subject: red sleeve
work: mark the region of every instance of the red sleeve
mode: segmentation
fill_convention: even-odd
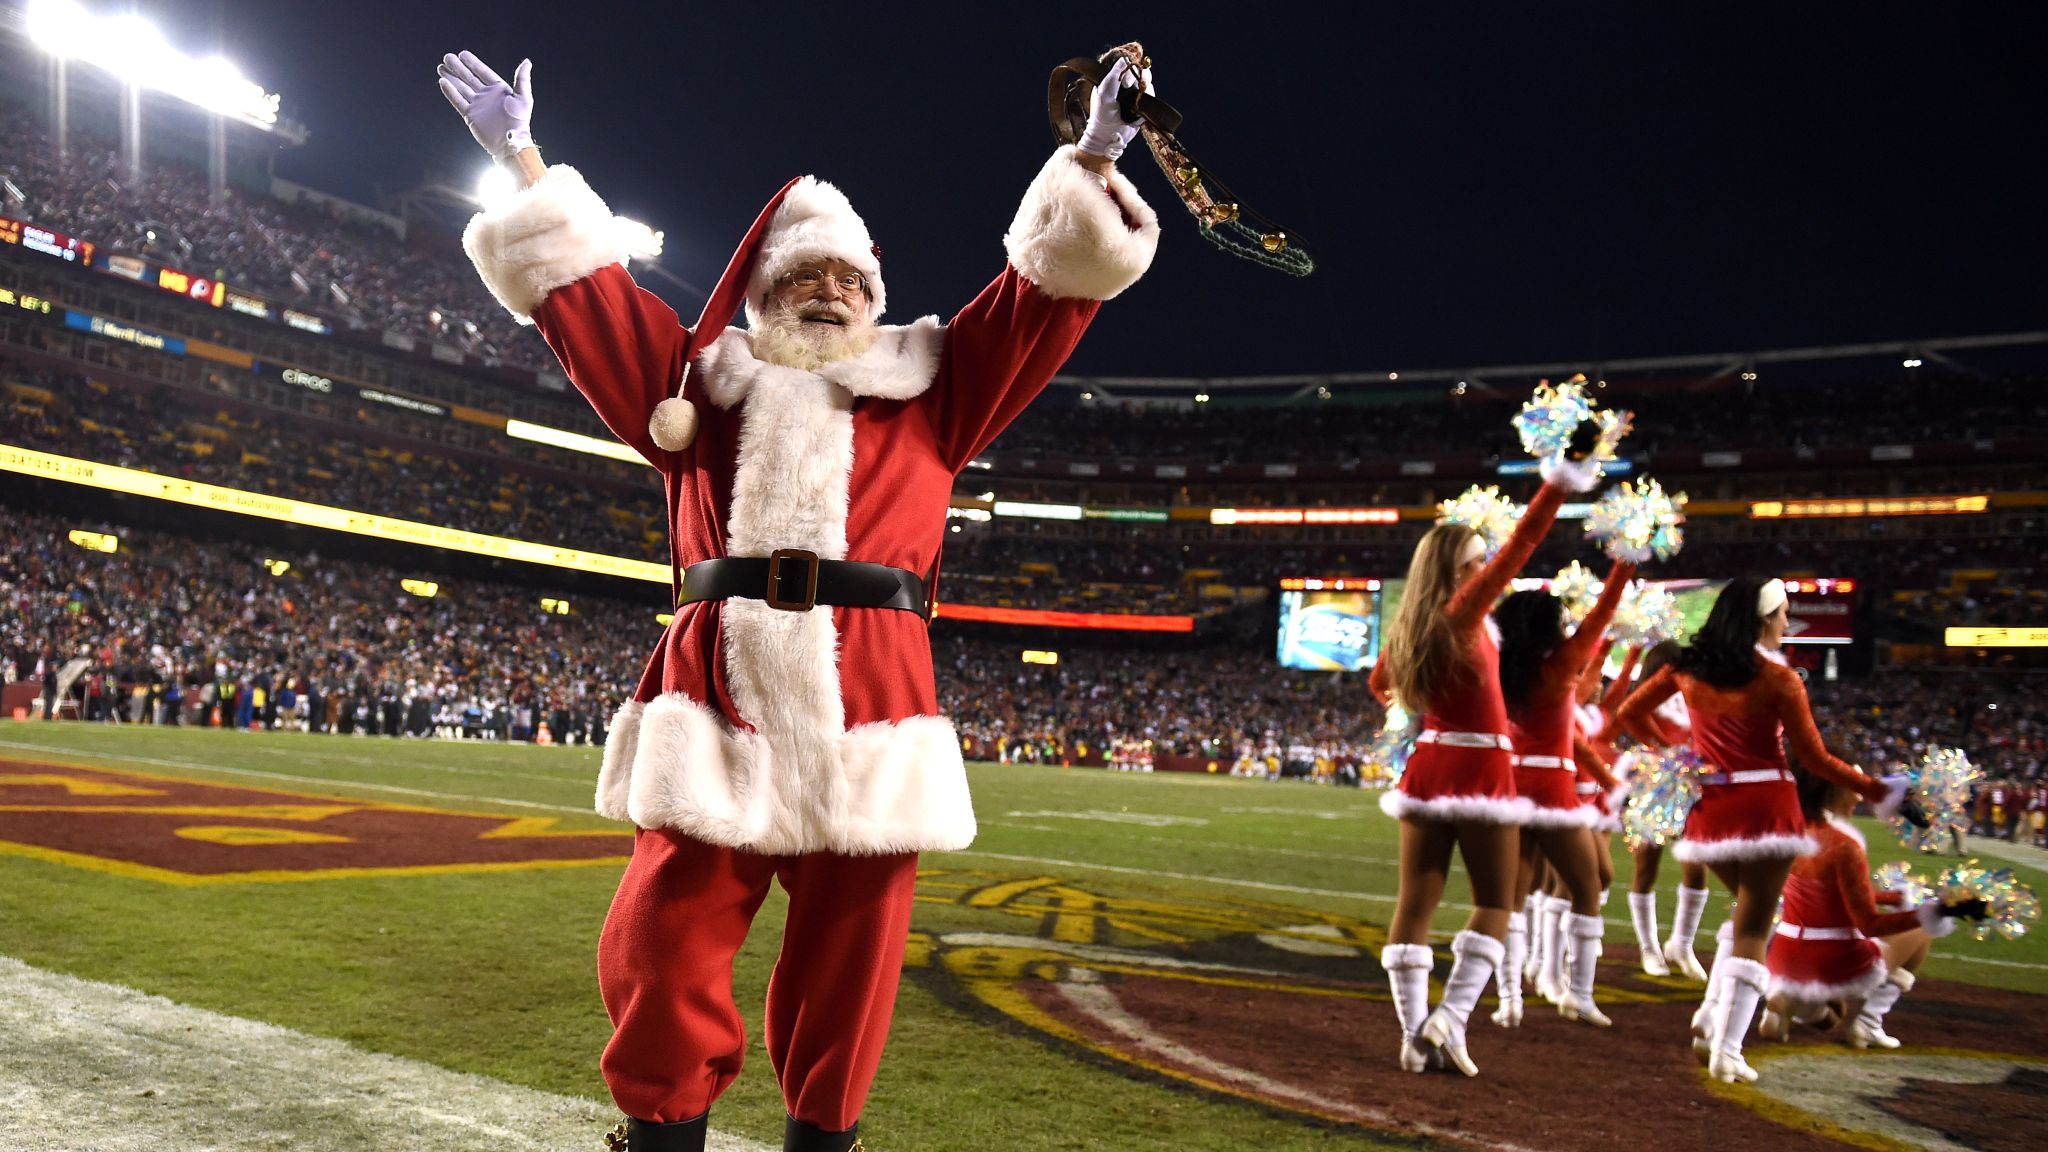
[[[1869,937],[1891,936],[1919,927],[1918,917],[1913,910],[1880,914],[1869,876],[1869,869],[1866,855],[1852,840],[1829,850],[1825,866],[1855,927]]]
[[[1008,268],[949,323],[940,370],[931,388],[918,398],[933,426],[942,457],[954,472],[962,471],[1034,400],[1063,365],[1100,306],[1097,300],[1051,297],[1012,268]]]
[[[1559,484],[1545,482],[1528,504],[1507,541],[1476,576],[1457,591],[1446,608],[1447,616],[1459,627],[1475,626],[1505,591],[1516,574],[1520,572],[1550,529],[1567,490]]]
[[[1618,786],[1618,781],[1613,775],[1605,758],[1599,751],[1575,726],[1573,740],[1575,762],[1605,791],[1610,792]]]
[[[1619,709],[1617,719],[1625,731],[1642,743],[1654,747],[1666,747],[1681,742],[1681,738],[1655,714],[1655,709],[1679,690],[1676,669],[1666,664],[1640,686],[1630,693]]]
[[[667,471],[674,456],[654,446],[647,427],[656,405],[671,395],[680,376],[689,341],[687,332],[669,305],[637,285],[621,264],[611,264],[573,283],[552,290],[533,313],[533,320],[571,379],[613,434],[657,467]],[[702,397],[690,397],[702,406]]]
[[[1764,689],[1772,694],[1775,708],[1789,744],[1805,770],[1839,785],[1850,788],[1871,801],[1883,799],[1887,792],[1886,785],[1828,753],[1812,717],[1804,686],[1791,669],[1765,661],[1760,675],[1767,678]]]
[[[1382,660],[1375,663],[1369,675],[1368,682],[1369,690],[1382,706],[1390,705],[1392,698],[1392,692],[1385,670],[1385,662]]]
[[[1600,595],[1595,604],[1573,634],[1561,646],[1556,657],[1571,674],[1574,682],[1583,687],[1583,677],[1591,676],[1597,682],[1601,660],[1593,659],[1596,648],[1603,658],[1610,645],[1605,639],[1605,632],[1611,622],[1629,582],[1636,571],[1636,565],[1623,561],[1616,561],[1607,577]]]
[[[1642,650],[1641,646],[1631,646],[1626,651],[1619,673],[1609,686],[1599,702],[1600,709],[1612,725],[1623,701],[1628,696],[1636,669],[1639,665]]]
[[[1875,903],[1880,906],[1895,908],[1903,906],[1904,902],[1904,893],[1897,890],[1874,890]]]

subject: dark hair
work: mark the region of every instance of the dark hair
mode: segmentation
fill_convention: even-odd
[[[1545,591],[1526,590],[1512,593],[1497,606],[1493,614],[1500,631],[1499,672],[1503,699],[1511,708],[1523,704],[1538,685],[1545,660],[1558,648],[1563,639],[1563,605],[1557,597]]]
[[[1666,665],[1675,664],[1683,650],[1682,646],[1672,640],[1663,640],[1651,647],[1643,657],[1638,670],[1638,676],[1645,681]]]
[[[1799,803],[1802,814],[1809,824],[1819,821],[1830,800],[1839,786],[1832,781],[1808,771],[1788,743],[1786,750],[1787,764],[1793,775]],[[1828,749],[1830,756],[1835,754],[1835,749]]]
[[[1733,580],[1721,590],[1706,621],[1674,662],[1679,670],[1710,685],[1722,688],[1739,688],[1754,680],[1761,662],[1755,650],[1764,625],[1756,610],[1765,581],[1750,576]]]

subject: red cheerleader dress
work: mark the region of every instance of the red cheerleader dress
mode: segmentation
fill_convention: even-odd
[[[1794,863],[1783,893],[1782,918],[1766,952],[1772,993],[1808,1006],[1845,998],[1864,998],[1885,980],[1887,969],[1875,937],[1895,935],[1922,926],[1921,917],[1913,910],[1879,912],[1879,905],[1899,906],[1901,893],[1873,891],[1862,834],[1854,828],[1830,818],[1810,827],[1821,851]]]
[[[1396,785],[1382,793],[1381,807],[1390,817],[1454,821],[1523,824],[1532,806],[1517,794],[1507,713],[1499,685],[1497,644],[1489,627],[1489,612],[1550,529],[1568,489],[1556,481],[1546,481],[1528,504],[1505,545],[1445,606],[1446,616],[1458,632],[1469,659],[1438,698],[1427,703],[1413,753]],[[1391,699],[1383,662],[1376,664],[1369,679],[1370,688],[1383,703]]]
[[[1759,657],[1756,677],[1739,688],[1718,688],[1677,670],[1673,664],[1661,668],[1623,703],[1619,717],[1628,733],[1647,744],[1668,745],[1669,728],[1652,714],[1671,695],[1681,692],[1692,723],[1692,742],[1705,768],[1699,798],[1688,817],[1683,837],[1672,849],[1679,860],[1711,864],[1734,860],[1803,857],[1818,851],[1799,807],[1794,783],[1779,739],[1784,735],[1807,770],[1877,802],[1887,796],[1887,785],[1827,753],[1812,719],[1803,685],[1791,668]]]
[[[1515,750],[1512,757],[1516,793],[1530,800],[1531,809],[1524,823],[1539,827],[1594,827],[1604,813],[1580,794],[1579,781],[1611,780],[1605,759],[1581,734],[1576,700],[1583,677],[1606,648],[1601,639],[1636,568],[1633,564],[1617,561],[1608,575],[1599,598],[1577,630],[1545,659],[1537,684],[1526,701],[1509,712],[1510,734]],[[1605,794],[1597,782],[1592,788]]]

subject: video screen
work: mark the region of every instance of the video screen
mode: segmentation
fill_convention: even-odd
[[[1380,624],[1377,590],[1361,588],[1340,590],[1283,589],[1280,596],[1277,654],[1280,665],[1300,670],[1357,672],[1369,669],[1378,657]]]

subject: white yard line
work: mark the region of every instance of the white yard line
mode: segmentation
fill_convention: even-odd
[[[521,1152],[591,1152],[617,1116],[610,1104],[548,1093],[351,1046],[338,1041],[186,1006],[123,987],[52,973],[0,956],[0,1148],[62,1148],[72,1152],[218,1152],[287,1147],[300,1152],[353,1152],[360,1149],[405,1149],[409,1152],[466,1152],[479,1148]],[[714,1132],[708,1146],[714,1152],[767,1152],[766,1146]]]
[[[358,780],[308,776],[221,765],[211,763],[91,750],[78,750],[65,746],[45,745],[19,741],[0,740],[0,747],[62,755],[89,760],[96,759],[209,772],[311,785],[325,789],[363,789],[409,796],[490,805],[500,805],[579,815],[593,814],[593,806],[565,806],[491,796],[481,796],[367,782]]]

